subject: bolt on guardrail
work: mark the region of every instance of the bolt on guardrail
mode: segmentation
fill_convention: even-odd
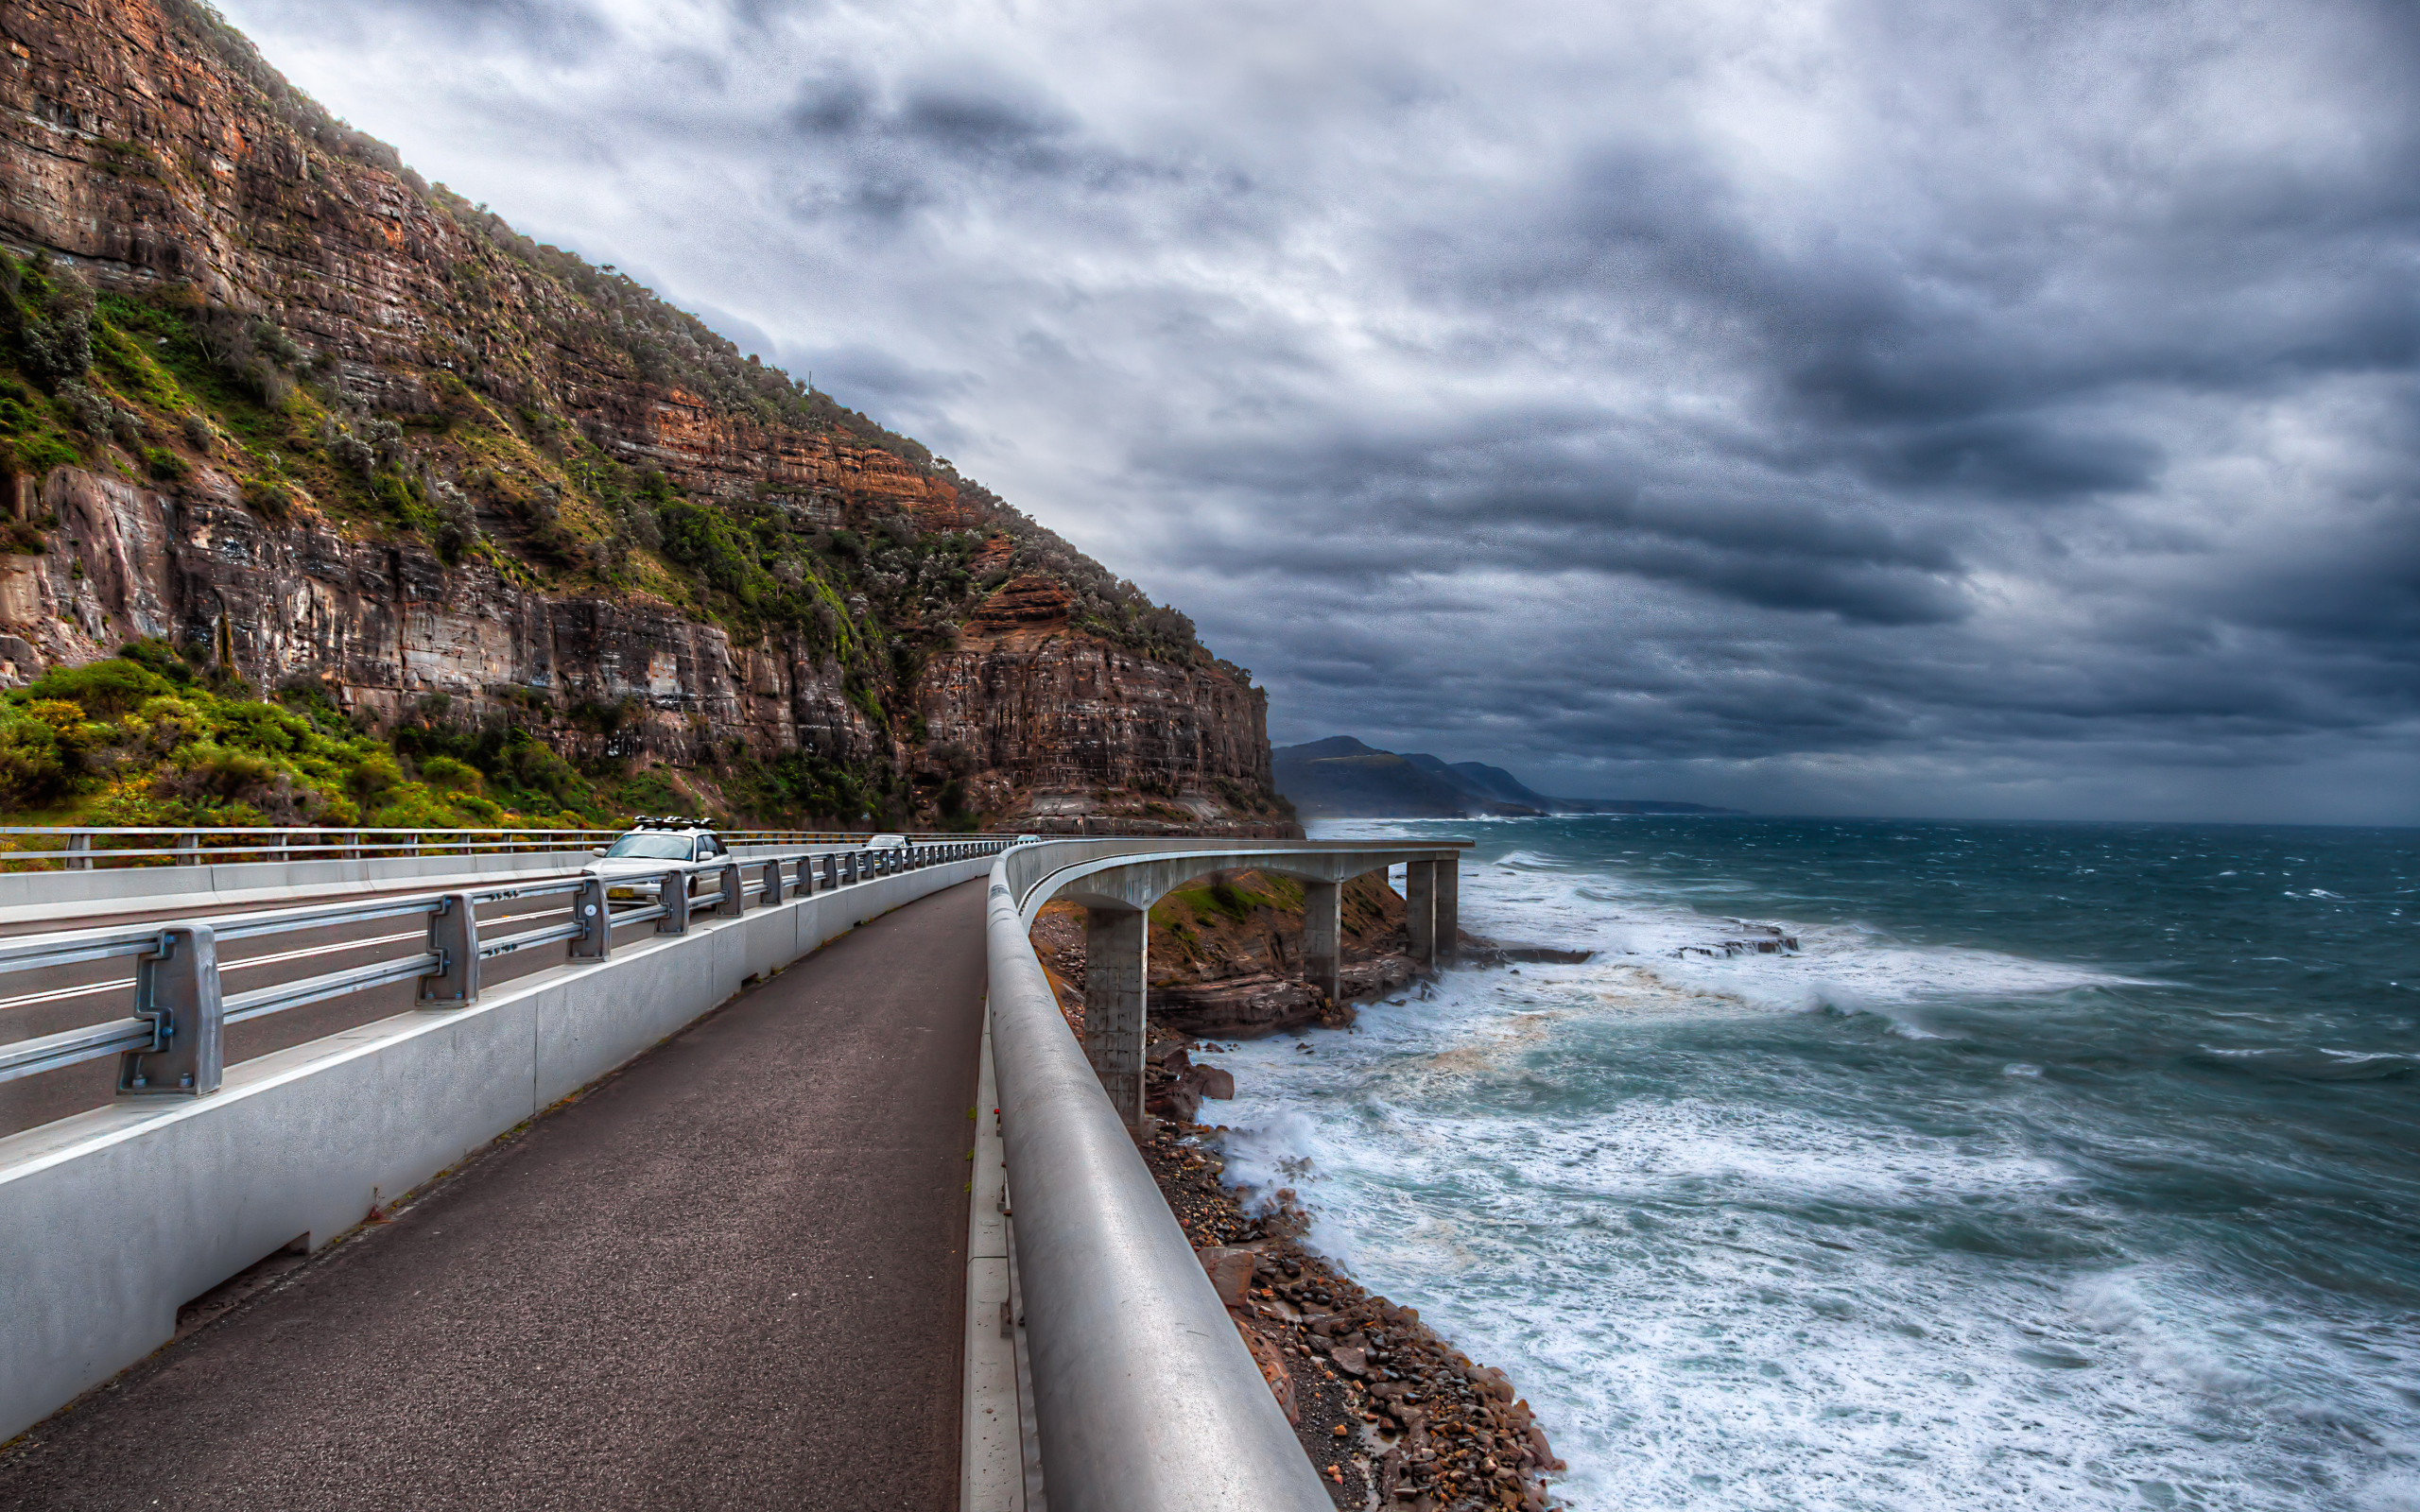
[[[222,1075],[223,1005],[214,931],[206,924],[166,927],[159,932],[158,950],[138,959],[135,1017],[151,1025],[151,1045],[121,1054],[118,1091],[128,1094],[197,1092],[216,1090]]]
[[[210,921],[102,928],[0,943],[0,976],[122,957],[134,960],[133,1012],[130,1017],[0,1046],[0,1083],[112,1055],[121,1057],[118,1090],[122,1095],[205,1095],[222,1083],[222,1031],[229,1024],[397,982],[417,981],[416,1000],[423,1007],[451,1010],[477,1002],[481,961],[530,948],[562,942],[569,963],[594,963],[610,958],[614,928],[651,921],[659,934],[685,934],[697,910],[737,918],[754,894],[760,907],[905,870],[999,852],[1014,843],[1004,837],[879,850],[804,852],[668,870],[651,879],[613,885],[596,875],[484,889],[245,914]],[[426,919],[425,948],[414,954],[225,995],[224,974],[257,963],[218,959],[222,942],[409,916]],[[511,936],[483,941],[476,911],[482,903],[565,896],[569,918]],[[643,893],[653,901],[617,911],[610,902],[614,890]],[[691,893],[701,876],[714,878],[712,890]]]

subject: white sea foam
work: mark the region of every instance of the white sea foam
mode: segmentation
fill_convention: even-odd
[[[1482,1359],[1510,1368],[1573,1468],[1561,1488],[1576,1508],[2351,1508],[2415,1512],[2412,1403],[2378,1383],[2420,1369],[2420,1326],[2363,1335],[2361,1360],[2329,1322],[2237,1296],[2183,1259],[2148,1263],[2092,1237],[2123,1226],[2084,1177],[2003,1125],[1911,1126],[1838,1095],[1753,1080],[1770,1069],[1681,1057],[1685,1074],[1645,1087],[1624,1077],[1659,1034],[1809,1009],[1880,1014],[1921,1035],[1927,1007],[1966,998],[2002,1000],[2117,983],[2110,973],[1984,952],[1927,950],[1857,928],[1798,929],[1799,954],[1681,957],[1674,951],[1736,935],[1737,925],[1650,898],[1611,874],[1579,874],[1520,853],[1464,874],[1464,920],[1487,934],[1602,952],[1586,964],[1453,974],[1433,999],[1366,1011],[1357,1031],[1256,1041],[1219,1057],[1237,1072],[1238,1099],[1222,1111],[1230,1177],[1267,1194],[1290,1188],[1312,1215],[1311,1242]],[[2008,1098],[2048,1096],[2039,1065],[2005,1063]]]
[[[2067,963],[2036,960],[1993,951],[1907,944],[1858,925],[1806,925],[1784,919],[1711,917],[1606,873],[1576,871],[1533,852],[1514,851],[1491,866],[1475,867],[1462,890],[1464,925],[1481,933],[1593,951],[1592,961],[1578,967],[1524,967],[1524,974],[1584,988],[1592,984],[1629,996],[1649,982],[1690,999],[1727,999],[1768,1010],[1878,1015],[1909,1038],[1934,1038],[1945,1032],[1924,1013],[1926,1005],[1952,1001],[2004,1000],[2135,984],[2138,979]],[[1775,931],[1796,941],[1796,950],[1768,954],[1726,949],[1727,942],[1752,942]]]

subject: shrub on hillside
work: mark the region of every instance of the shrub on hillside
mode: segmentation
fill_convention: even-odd
[[[13,708],[0,717],[0,799],[13,807],[28,807],[51,802],[63,794],[72,776],[53,728]]]
[[[438,755],[422,762],[420,772],[422,782],[434,791],[483,796],[485,788],[483,776],[476,768],[453,757]]]
[[[65,700],[80,706],[93,720],[109,720],[131,713],[148,700],[174,692],[169,682],[154,672],[123,658],[112,658],[78,666],[54,669],[29,687],[28,694],[37,700]]]

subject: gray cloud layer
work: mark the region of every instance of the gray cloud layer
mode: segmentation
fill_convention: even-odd
[[[1542,787],[1839,811],[2420,820],[2420,13],[2402,4],[2237,3],[1432,5],[843,4],[237,0],[227,9],[300,83],[525,230],[625,266],[843,398],[918,436],[1199,621],[1207,640],[1263,677],[1281,741],[1334,732],[1512,765]]]

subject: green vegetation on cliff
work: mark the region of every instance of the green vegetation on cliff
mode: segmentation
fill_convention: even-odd
[[[342,718],[314,688],[290,689],[276,701],[262,701],[194,669],[159,641],[130,644],[119,657],[52,671],[29,686],[0,696],[0,804],[103,824],[199,826],[585,827],[618,818],[614,800],[527,732],[508,727],[461,735],[422,719],[399,728],[391,740],[366,732]]]

